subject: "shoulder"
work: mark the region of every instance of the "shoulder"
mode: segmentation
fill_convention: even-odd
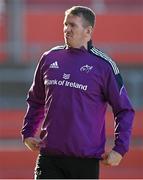
[[[39,64],[42,66],[46,63],[50,56],[53,55],[54,52],[58,52],[64,49],[65,49],[65,45],[60,45],[62,46],[56,46],[52,48],[47,51],[44,52],[41,56],[40,61],[39,59]]]
[[[113,71],[115,75],[119,74],[119,70],[115,62],[106,54],[100,50],[95,47],[91,47],[93,48],[89,48],[91,49],[89,50],[91,54],[95,55],[93,56],[98,56],[100,59],[105,65],[105,66],[110,67]]]
[[[57,51],[55,52],[65,49],[65,45],[59,45],[61,46],[56,46],[47,51],[43,53],[43,56],[45,56],[51,53],[52,52],[53,52]]]

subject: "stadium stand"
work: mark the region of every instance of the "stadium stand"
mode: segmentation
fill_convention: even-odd
[[[6,25],[4,21],[3,21],[1,17],[0,23],[1,21],[0,26],[0,40],[1,44],[4,44],[6,41]],[[6,53],[1,51],[0,52],[0,64],[2,61],[3,63],[5,59],[6,61]]]
[[[113,11],[109,11],[108,13],[105,12],[97,14],[97,25],[94,33],[93,38],[95,44],[100,46],[110,53],[113,58],[115,58],[118,63],[125,64],[135,64],[137,63],[142,64],[143,54],[142,48],[143,36],[142,15],[143,17],[141,10],[133,14],[127,11],[121,13]],[[36,0],[26,1],[26,7],[23,13],[23,30],[24,34],[20,34],[23,36],[24,48],[25,53],[22,55],[21,59],[28,59],[33,61],[33,57],[32,59],[34,48],[38,47],[37,49],[40,55],[44,48],[48,48],[58,43],[61,44],[63,43],[62,27],[63,21],[63,11],[61,8],[55,9],[50,10],[51,5],[55,7],[67,5],[66,0],[57,1],[59,0],[42,0],[44,1]],[[0,24],[0,39],[3,44],[2,49],[5,51],[0,51],[0,62],[3,62],[4,60],[8,60],[8,55],[5,49],[8,45],[8,41],[10,41],[6,25],[8,22],[7,18],[5,18],[6,22]],[[109,7],[116,4],[125,6],[127,10],[129,10],[129,7],[133,7],[134,1],[127,1],[118,0],[118,3],[111,0],[105,0],[104,3],[105,6]],[[83,1],[79,0],[76,3],[92,6],[92,4],[97,4],[89,0]],[[138,0],[135,4],[138,8],[142,5],[142,1]],[[29,7],[37,6],[42,5],[40,9],[28,8]],[[74,5],[76,1],[69,1],[68,6]],[[42,9],[45,4],[47,5],[47,9]],[[40,28],[37,28],[37,24]],[[95,6],[95,12],[96,10],[96,5]],[[31,53],[30,58],[28,57]],[[126,6],[128,4],[128,9]]]
[[[59,0],[61,1],[55,0],[26,0],[26,2],[29,6],[29,4],[35,4],[33,5],[37,4],[40,5],[41,3],[45,5],[45,4],[50,5],[55,5],[53,6],[57,5],[56,6],[60,4],[60,5],[65,6],[63,5],[67,5],[67,1],[65,0]],[[75,4],[79,4],[90,5],[91,1],[92,0],[83,0],[85,1],[81,0],[71,0],[73,1],[68,1],[68,4],[72,5]]]
[[[142,58],[143,60],[143,51],[139,50],[141,49],[141,44],[143,41],[143,26],[140,27],[140,23],[142,20],[142,15],[138,14],[130,16],[131,15],[114,14],[110,13],[112,14],[99,15],[99,17],[97,14],[97,26],[95,30],[95,32],[93,36],[93,40],[95,44],[103,44],[107,46],[109,45],[110,47],[111,55],[115,58],[118,63],[125,64],[129,63],[132,64],[138,63],[141,64],[143,63]],[[34,13],[36,12],[27,11],[25,19],[25,29],[26,35],[25,33],[26,40],[29,44],[36,43],[46,44],[47,43],[52,45],[54,42],[58,42],[61,44],[63,41],[63,36],[62,32],[63,28],[63,13],[59,11],[53,12],[55,11],[49,12],[43,12],[36,14]],[[37,23],[38,21],[39,26],[44,28],[37,29]],[[41,19],[45,19],[48,25],[46,27],[45,24],[45,20],[41,21]],[[126,45],[126,51],[121,49]],[[50,23],[51,19],[51,18],[54,23]],[[134,28],[134,31],[131,31],[132,28]],[[136,44],[136,46],[134,45],[132,44]]]

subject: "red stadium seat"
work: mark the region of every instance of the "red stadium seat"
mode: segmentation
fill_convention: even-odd
[[[63,5],[76,4],[88,4],[88,6],[91,2],[91,0],[83,0],[85,1],[81,0],[74,0],[66,2],[68,1],[66,0],[26,0],[26,3],[29,4],[34,4],[32,5],[39,4],[43,4],[41,5],[45,4],[50,5],[55,5],[55,6],[59,5]]]
[[[142,23],[143,17],[140,13],[135,15],[121,14],[115,14],[109,13],[111,14],[99,15],[97,17],[97,24],[93,36],[94,45],[98,44],[115,46],[118,45],[118,50],[116,47],[116,51],[113,50],[110,55],[118,62],[116,63],[133,65],[136,64],[142,64],[143,55],[143,51],[139,50],[143,41],[143,27],[140,22]],[[48,44],[52,46],[54,44],[62,44],[64,40],[63,37],[63,20],[64,16],[62,11],[55,11],[35,13],[34,11],[27,11],[24,24],[26,25],[25,28],[25,39],[28,44],[39,43],[44,44]],[[128,51],[122,51],[123,45],[126,45],[128,47]],[[45,28],[37,28],[37,20],[40,26]],[[134,45],[132,49],[129,46]]]

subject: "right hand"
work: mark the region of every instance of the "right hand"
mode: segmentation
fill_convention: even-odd
[[[29,138],[25,138],[24,143],[31,151],[39,151],[40,150],[40,146],[41,140],[38,139],[33,137],[27,137]]]
[[[102,156],[103,160],[101,162],[106,165],[113,166],[118,166],[120,163],[122,159],[122,155],[117,152],[113,150],[112,150],[108,153],[104,153]]]

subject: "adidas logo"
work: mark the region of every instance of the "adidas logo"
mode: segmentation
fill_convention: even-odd
[[[58,63],[56,60],[54,63],[50,64],[49,68],[59,68]]]

